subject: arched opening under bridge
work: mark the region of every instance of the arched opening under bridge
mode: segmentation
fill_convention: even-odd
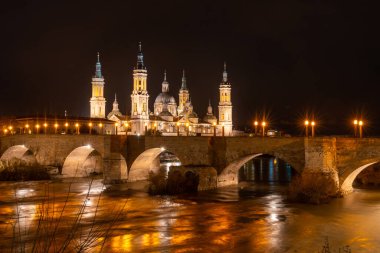
[[[370,162],[360,166],[346,174],[349,174],[345,178],[341,179],[342,181],[340,189],[343,194],[350,193],[356,188],[380,188],[380,161],[376,161]]]
[[[92,175],[103,173],[103,160],[99,152],[97,151],[89,145],[85,146],[82,146],[75,149],[67,156],[64,162],[62,169],[62,175],[66,177],[86,177]]]
[[[146,180],[149,178],[149,174],[152,173],[157,174],[161,169],[167,174],[169,173],[170,167],[175,166],[180,166],[181,162],[177,156],[171,152],[166,150],[162,148],[152,148],[145,151],[139,155],[133,163],[129,171],[128,180],[131,181],[135,181]]]
[[[283,183],[288,184],[291,180],[293,176],[299,173],[293,166],[277,156],[259,153],[260,154],[251,154],[237,159],[228,165],[218,176],[218,187],[232,185],[236,185],[243,182],[252,183],[257,183],[259,182],[268,184],[279,183]]]
[[[10,147],[4,152],[0,158],[0,160],[4,162],[11,163],[13,162],[16,163],[20,161],[25,163],[28,164],[36,164],[37,162],[36,158],[31,150],[24,145],[16,145],[11,147]]]

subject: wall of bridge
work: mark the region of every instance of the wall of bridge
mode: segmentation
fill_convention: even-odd
[[[128,173],[121,171],[121,167],[123,164],[123,155],[126,155],[125,136],[88,135],[59,135],[39,134],[37,135],[16,135],[1,137],[0,140],[0,154],[2,154],[9,148],[16,145],[23,145],[32,152],[35,157],[38,164],[46,166],[55,166],[62,167],[65,160],[73,150],[80,147],[89,145],[99,153],[103,160],[103,171],[107,182],[109,182],[126,179]]]
[[[128,178],[126,167],[130,168],[139,155],[145,151],[154,148],[162,148],[176,155],[185,167],[192,170],[202,167],[216,168],[218,176],[218,186],[236,184],[238,169],[247,161],[260,154],[267,154],[275,156],[290,164],[295,170],[302,174],[321,175],[334,179],[337,185],[343,192],[352,190],[352,181],[361,170],[374,163],[380,162],[380,138],[342,138],[330,137],[308,138],[272,138],[250,137],[188,137],[184,136],[178,137],[121,136],[99,135],[21,135],[5,136],[0,138],[0,155],[4,154],[7,149],[16,145],[25,145],[35,157],[37,162],[42,165],[62,166],[68,155],[75,149],[82,146],[90,145],[102,156],[104,167],[104,174],[106,181],[111,182]]]

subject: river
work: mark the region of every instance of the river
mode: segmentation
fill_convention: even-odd
[[[27,182],[0,182],[0,244],[1,252],[10,252],[12,247],[16,250],[30,252],[36,241],[41,245],[46,244],[47,235],[56,234],[52,243],[58,249],[72,236],[67,247],[67,253],[89,241],[94,247],[86,245],[87,252],[134,252],[321,252],[327,237],[331,251],[336,252],[348,244],[352,252],[380,252],[380,190],[370,190],[358,189],[344,198],[335,199],[328,204],[318,205],[295,204],[286,202],[286,183],[291,180],[292,172],[288,167],[272,159],[252,163],[241,170],[240,176],[247,181],[238,186],[222,188],[193,195],[171,196],[150,196],[144,192],[130,189],[127,185],[104,186],[99,179],[68,179],[51,181]],[[34,239],[37,230],[43,239]],[[38,219],[43,212],[45,219]],[[261,169],[258,163],[262,163],[265,169]],[[44,234],[44,229],[49,232]]]

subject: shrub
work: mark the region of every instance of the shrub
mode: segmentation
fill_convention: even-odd
[[[50,175],[45,167],[35,164],[26,162],[22,160],[18,159],[13,159],[9,161],[1,161],[0,166],[0,181],[17,181],[40,180],[50,180]]]
[[[192,172],[188,171],[184,174],[177,170],[170,170],[167,176],[165,171],[160,171],[159,173],[155,174],[151,172],[148,179],[150,182],[149,193],[153,195],[162,195],[167,194],[172,195],[186,193],[192,193],[197,192],[198,188],[199,180],[199,176]]]

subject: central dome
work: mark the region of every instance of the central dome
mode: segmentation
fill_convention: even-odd
[[[163,92],[161,93],[156,97],[155,102],[156,103],[169,104],[174,103],[172,104],[176,103],[175,98],[168,93],[167,92]]]

